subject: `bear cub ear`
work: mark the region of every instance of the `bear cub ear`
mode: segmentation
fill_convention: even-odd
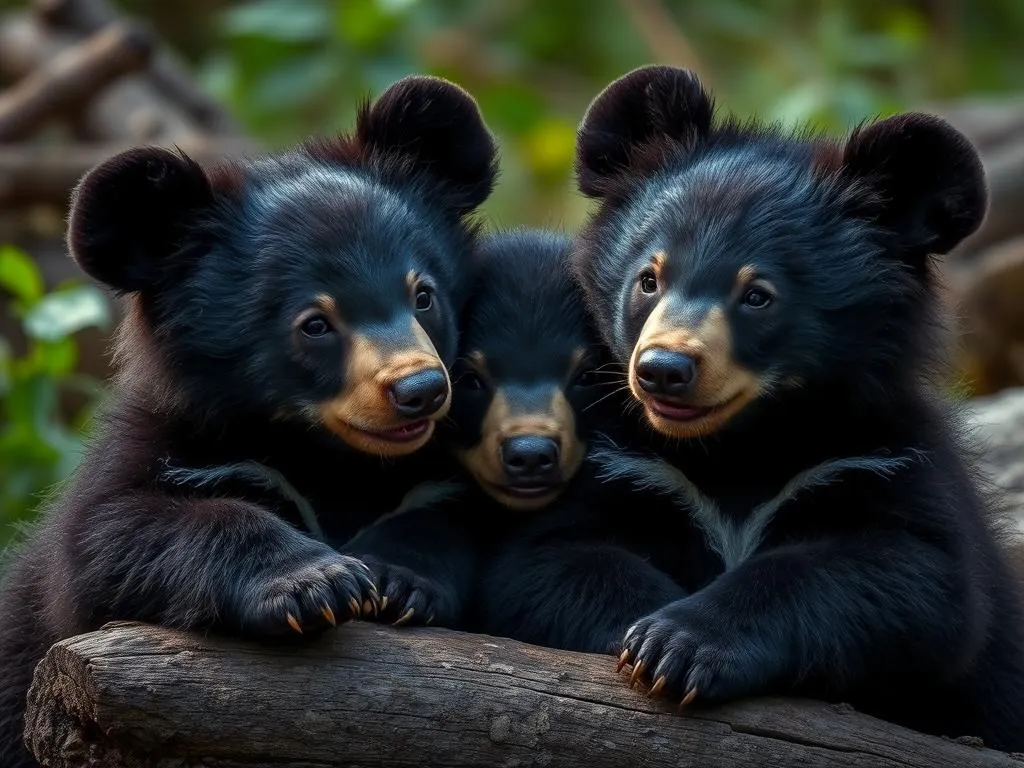
[[[366,110],[361,112],[357,122],[356,135],[363,148],[371,154],[404,156],[420,167],[426,168],[442,185],[448,204],[461,213],[467,213],[482,204],[491,194],[497,175],[497,149],[493,138],[485,123],[475,100],[467,91],[450,82],[433,76],[409,76],[394,83]]]
[[[73,192],[68,226],[67,243],[72,257],[87,274],[120,292],[142,291],[154,287],[169,266],[168,260],[178,248],[181,228],[191,214],[198,212],[213,202],[213,194],[208,179],[200,167],[186,156],[162,148],[140,147],[116,155],[95,167],[84,176]]]
[[[648,65],[634,70],[609,84],[590,104],[578,129],[576,167],[578,185],[582,193],[592,197],[602,196],[609,180],[629,169],[631,152],[640,145],[662,137],[675,146],[690,147],[710,132],[714,109],[713,101],[695,74],[689,70],[661,65]]]
[[[915,268],[925,268],[929,254],[945,254],[978,229],[986,215],[988,195],[983,166],[975,149],[966,137],[941,118],[921,113],[906,113],[872,123],[853,132],[845,146],[843,160],[844,173],[851,179],[867,185],[875,200],[868,215],[895,236],[902,257]]]

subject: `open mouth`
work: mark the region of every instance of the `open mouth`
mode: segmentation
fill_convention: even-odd
[[[403,425],[383,430],[371,430],[350,425],[356,431],[378,440],[395,443],[405,443],[414,441],[423,437],[429,430],[432,422],[426,418]]]

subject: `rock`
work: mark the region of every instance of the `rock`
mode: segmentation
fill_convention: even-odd
[[[976,398],[968,401],[968,414],[979,450],[981,466],[1004,496],[1008,510],[1013,513],[1018,523],[1018,527],[1024,534],[1024,387],[1014,387],[989,396]]]

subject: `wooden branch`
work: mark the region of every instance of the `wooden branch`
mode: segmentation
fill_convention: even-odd
[[[79,137],[95,141],[114,141],[118,140],[164,142],[189,141],[206,132],[204,128],[172,100],[162,94],[142,72],[123,76],[98,93],[78,118],[76,126]],[[0,22],[0,79],[10,82],[19,80],[80,41],[81,36],[65,31],[50,29],[39,23],[33,15],[23,14],[8,14]]]
[[[71,190],[84,173],[100,162],[121,151],[137,146],[137,142],[121,142],[98,145],[48,145],[40,144],[0,147],[0,208],[38,204],[42,203],[62,205],[66,203]],[[258,150],[254,144],[243,139],[191,137],[179,142],[151,142],[157,146],[178,147],[202,165],[214,163],[226,158],[249,156]]]
[[[242,131],[229,113],[215,100],[196,86],[183,60],[170,49],[164,46],[157,50],[148,75],[153,84],[167,96],[176,102],[209,132],[224,135],[238,135]],[[51,26],[84,34],[91,34],[118,20],[119,15],[106,0],[33,0],[32,6],[39,18]]]
[[[397,630],[357,622],[292,647],[264,647],[134,624],[118,624],[54,645],[38,668],[28,699],[26,742],[42,764],[52,768],[207,765],[224,768],[457,766],[550,765],[596,768],[695,766],[710,768],[794,765],[849,768],[934,768],[1020,768],[1021,763],[1004,753],[912,732],[838,706],[794,700],[761,699],[679,715],[672,706],[629,689],[610,657],[552,651],[511,641],[438,630]]]
[[[148,30],[138,25],[121,23],[113,25],[65,51],[24,78],[16,85],[0,95],[0,142],[11,142],[25,138],[53,116],[81,108],[99,91],[124,74],[142,69],[148,62],[153,49],[153,40]]]

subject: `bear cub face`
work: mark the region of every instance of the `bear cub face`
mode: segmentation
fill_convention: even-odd
[[[521,510],[539,509],[554,500],[577,473],[587,450],[586,436],[602,419],[597,410],[618,383],[606,366],[606,355],[586,315],[582,297],[569,272],[570,239],[552,232],[520,230],[485,237],[476,254],[476,289],[464,313],[460,355],[453,369],[454,391],[451,417],[444,438],[483,490],[504,506]]]
[[[207,173],[186,156],[155,148],[137,148],[108,160],[88,174],[77,188],[69,226],[69,248],[84,271],[120,292],[134,294],[134,319],[184,393],[184,408],[239,420],[285,419],[322,427],[359,451],[382,456],[404,456],[424,445],[451,404],[447,365],[455,358],[458,314],[463,300],[475,226],[467,218],[489,194],[495,178],[495,146],[472,98],[456,86],[436,78],[410,77],[391,86],[373,105],[361,108],[354,135],[308,142],[292,152],[245,162],[229,162]]]
[[[608,343],[627,366],[629,386],[656,431],[675,438],[697,438],[717,433],[766,404],[804,392],[877,390],[917,370],[919,359],[931,350],[929,254],[945,253],[980,226],[986,206],[986,190],[980,161],[968,141],[940,118],[909,113],[861,126],[843,143],[806,134],[785,133],[780,127],[715,120],[712,101],[692,72],[653,65],[638,69],[608,86],[592,103],[580,127],[576,170],[581,191],[601,201],[600,209],[582,233],[574,266]]]

